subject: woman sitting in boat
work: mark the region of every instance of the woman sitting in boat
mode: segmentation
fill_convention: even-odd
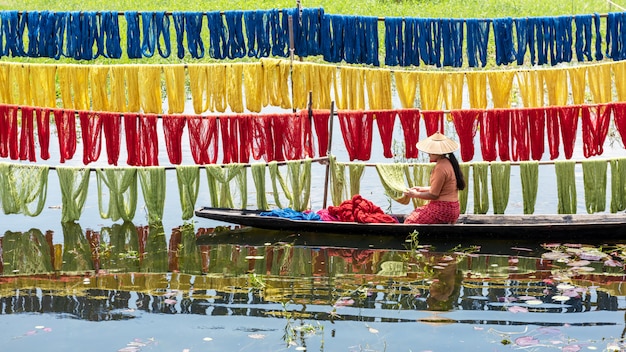
[[[405,219],[404,223],[432,224],[441,223],[455,223],[460,215],[460,207],[458,199],[458,191],[464,189],[466,184],[458,162],[453,153],[458,149],[458,144],[441,133],[437,132],[429,137],[418,142],[416,147],[421,151],[429,154],[430,162],[436,163],[431,173],[430,180],[430,186],[425,187],[421,186],[413,187],[405,191],[404,195],[410,198],[418,198],[430,201],[426,205],[417,208]]]

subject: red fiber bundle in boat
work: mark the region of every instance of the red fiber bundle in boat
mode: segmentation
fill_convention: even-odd
[[[348,222],[373,223],[398,223],[397,219],[389,215],[384,213],[382,209],[370,201],[357,194],[352,197],[352,199],[344,201],[338,206],[331,206],[327,208],[330,215],[336,217],[339,221]]]

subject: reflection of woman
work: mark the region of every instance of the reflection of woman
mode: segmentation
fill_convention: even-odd
[[[404,195],[410,198],[418,198],[430,201],[429,203],[416,209],[405,219],[404,223],[455,223],[460,213],[460,206],[458,200],[458,191],[465,189],[465,181],[457,160],[453,153],[458,149],[458,144],[442,134],[438,132],[417,143],[418,149],[429,154],[431,162],[436,162],[430,177],[430,186],[425,187],[421,186],[413,187],[405,191]]]

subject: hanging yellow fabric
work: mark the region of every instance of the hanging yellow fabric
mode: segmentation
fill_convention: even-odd
[[[13,90],[10,81],[10,69],[12,65],[5,63],[0,63],[0,86],[5,87],[5,89],[0,89],[0,95],[1,103],[8,104],[14,104],[13,95]]]
[[[588,74],[589,86],[594,103],[599,104],[604,103],[608,103],[612,101],[612,83],[610,66],[606,64],[600,64],[596,65],[588,66]],[[620,77],[615,80],[621,80],[624,78]]]
[[[611,81],[615,84],[617,96],[617,101],[626,101],[626,80],[622,79],[615,79]],[[613,74],[613,77],[626,77],[626,61],[619,61],[618,62],[614,62],[611,66]]]
[[[573,103],[576,105],[584,104],[585,100],[586,76],[587,66],[578,66],[567,69],[569,77],[570,85],[572,92]]]
[[[537,72],[537,70],[527,70],[525,71],[518,71],[516,75],[518,86],[524,107],[530,108],[533,107],[543,107],[543,85]]]
[[[408,165],[405,163],[392,163],[394,164],[386,163],[380,163],[375,165],[381,182],[383,186],[385,194],[398,203],[406,205],[410,202],[411,198],[405,196],[403,192],[409,188],[406,181],[406,176],[408,173]]]
[[[365,109],[364,73],[363,69],[351,67],[343,67],[339,70],[340,80],[340,90],[335,79],[334,91],[335,89],[335,99],[338,109],[361,110]]]
[[[493,162],[490,164],[491,176],[491,184],[494,214],[504,214],[508,204],[510,189],[510,162]]]
[[[465,76],[465,72],[450,72],[446,73],[443,85],[443,95],[444,99],[447,109],[451,110],[456,109],[461,109],[463,102],[463,95]]]
[[[567,161],[559,160],[555,162],[555,170],[557,182],[557,191],[558,201],[557,210],[559,214],[576,214],[577,206],[577,197],[575,183],[575,162],[567,160]]]
[[[511,108],[511,93],[515,71],[511,70],[502,70],[500,71],[490,71],[487,73],[490,90],[494,108]]]
[[[189,76],[189,86],[191,94],[192,102],[195,114],[203,114],[209,107],[209,99],[207,75],[208,65],[194,64],[187,67]]]
[[[228,64],[226,68],[226,80],[227,84],[226,88],[228,104],[233,112],[237,113],[241,113],[244,111],[243,106],[243,99],[242,95],[243,89],[243,64],[239,63],[234,63],[232,64]]]
[[[163,70],[165,78],[167,100],[168,104],[168,113],[171,114],[183,113],[186,98],[185,89],[185,65],[164,65]]]
[[[76,66],[71,69],[72,73],[71,82],[72,91],[74,103],[74,108],[78,110],[90,110],[91,108],[89,90],[89,66]]]
[[[256,193],[256,203],[257,209],[264,210],[268,210],[269,208],[266,195],[266,179],[265,174],[266,168],[266,164],[262,163],[255,163],[251,165],[251,174],[255,185]]]
[[[270,105],[287,109],[291,109],[291,100],[289,90],[290,75],[291,69],[289,63],[283,60],[268,58],[261,58],[260,61],[263,67],[265,86],[264,84],[265,93],[264,93]],[[330,86],[332,79],[324,78],[323,82]]]
[[[267,103],[264,86],[265,86],[263,68],[262,64],[259,62],[257,63],[250,63],[243,65],[243,83],[247,110],[258,113]]]
[[[419,93],[421,105],[421,110],[441,110],[443,101],[443,84],[446,74],[437,72],[418,72],[419,89]]]
[[[472,164],[473,172],[473,178],[474,214],[486,214],[489,209],[488,165],[490,165],[486,162],[476,162]]]
[[[534,213],[537,196],[538,184],[538,161],[529,161],[520,163],[520,173],[523,202],[523,208],[524,214],[532,214]]]
[[[218,65],[209,65],[206,69],[206,80],[205,82],[208,86],[208,96],[205,98],[208,99],[208,109],[213,112],[225,112],[228,105],[227,96],[227,64],[220,64]]]
[[[331,87],[333,86],[337,68],[335,66],[327,65],[313,65],[311,68],[310,78],[312,81],[312,109],[329,109],[332,101],[331,94]]]
[[[26,64],[19,66],[12,66],[10,73],[11,81],[17,88],[18,95],[17,96],[16,103],[20,105],[33,105],[32,94],[31,94],[34,89],[39,89],[39,87],[35,88],[30,86],[30,69],[31,65]]]
[[[607,160],[584,160],[582,163],[585,201],[587,212],[591,214],[604,211],[606,206],[606,202]]]
[[[394,71],[394,77],[398,94],[402,107],[403,108],[413,108],[415,105],[415,101],[418,83],[418,73],[413,71]]]
[[[465,214],[467,209],[467,204],[469,192],[468,187],[465,187],[464,190],[460,190],[458,194],[459,194],[459,198],[460,212],[461,214]],[[464,176],[464,180],[469,180],[470,170],[470,163],[460,163],[459,165],[462,172]]]
[[[56,107],[56,65],[32,65],[30,75],[30,86],[35,88],[33,91],[33,98],[35,106],[52,108]]]
[[[626,210],[626,158],[610,159],[611,173],[611,196],[610,211],[613,213]]]
[[[68,65],[59,65],[57,70],[61,100],[61,104],[63,108],[70,109],[74,108],[74,105],[72,97],[71,79],[71,75],[74,74]],[[9,70],[9,87],[13,86],[11,79],[11,75]],[[13,99],[12,94],[10,99],[12,104],[16,103],[17,100]]]
[[[141,110],[145,113],[151,113],[158,114],[162,113],[161,81],[161,66],[153,65],[139,65],[138,78],[140,87],[139,92]]]
[[[281,98],[282,103],[281,107],[285,109],[289,109],[293,106],[291,97],[289,92],[289,88],[290,84],[289,83],[291,75],[291,64],[287,61],[283,60],[279,65],[279,72],[281,79],[281,88],[280,93],[281,91],[282,100]]]
[[[90,66],[89,76],[91,91],[92,102],[93,106],[93,110],[100,111],[109,111],[109,100],[107,90],[108,90],[108,86],[109,66],[93,65],[95,66]]]
[[[141,108],[140,94],[139,77],[139,66],[135,65],[125,65],[125,70],[127,89],[127,112],[140,112]]]
[[[124,112],[128,111],[126,96],[126,83],[125,74],[126,68],[122,65],[112,65],[110,68],[110,99],[109,104],[111,111],[120,112]]]
[[[313,87],[311,86],[310,69],[313,65],[311,63],[299,62],[293,62],[292,74],[293,106],[297,109],[307,109],[308,92],[313,90]]]
[[[543,82],[538,86],[542,88],[544,84],[547,91],[548,105],[553,106],[563,106],[567,105],[568,92],[567,75],[567,71],[563,69],[547,69],[538,71],[540,75],[540,82]]]
[[[478,109],[485,109],[487,106],[487,96],[486,92],[487,84],[487,76],[486,72],[470,71],[466,73],[470,106],[471,108]]]
[[[370,69],[365,72],[365,79],[368,99],[369,109],[374,110],[387,110],[392,109],[391,80],[391,74],[389,70],[375,69]]]

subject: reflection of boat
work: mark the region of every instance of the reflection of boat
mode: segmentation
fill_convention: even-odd
[[[529,215],[461,215],[457,224],[403,224],[342,222],[326,221],[302,220],[259,215],[263,211],[204,207],[195,211],[198,217],[235,224],[271,230],[298,231],[324,233],[363,235],[380,235],[405,236],[415,231],[422,235],[429,236],[462,237],[479,235],[485,237],[510,237],[529,236],[542,239],[571,238],[575,236],[596,236],[601,233],[604,239],[613,238],[622,238],[626,233],[626,214],[603,214]],[[402,222],[404,215],[395,215]]]

